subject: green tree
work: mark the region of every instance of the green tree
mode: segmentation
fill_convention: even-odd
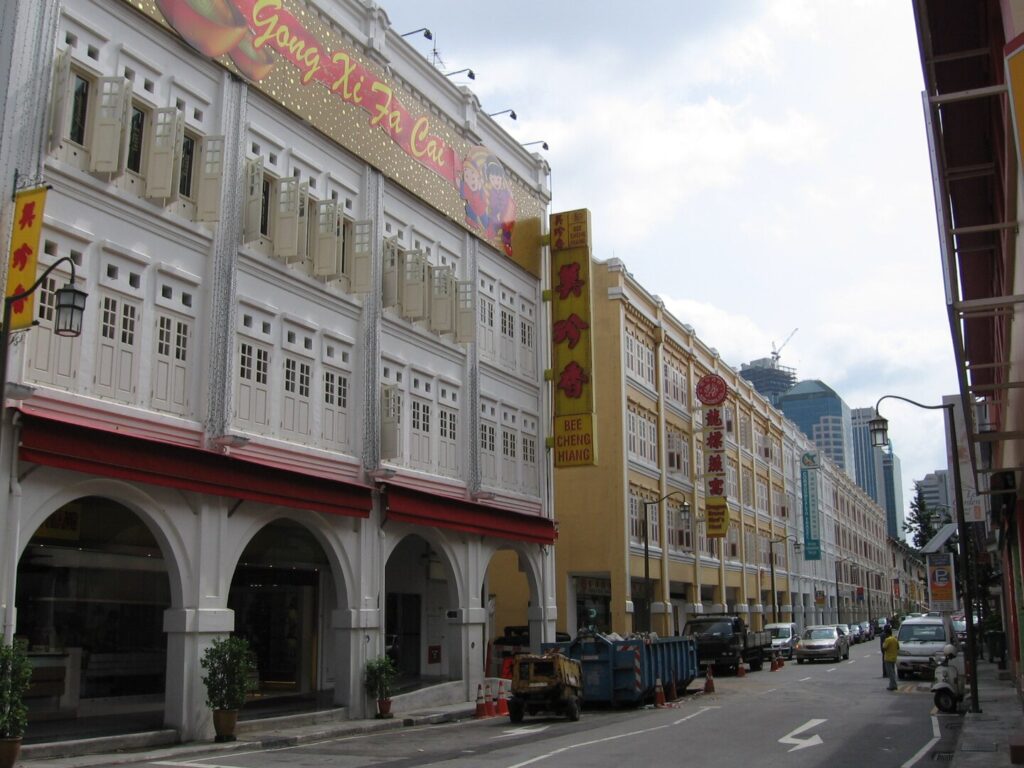
[[[903,530],[912,535],[912,542],[914,547],[919,550],[937,533],[938,522],[936,513],[930,510],[924,497],[920,481],[914,481],[915,496],[910,505],[910,514],[903,525]]]

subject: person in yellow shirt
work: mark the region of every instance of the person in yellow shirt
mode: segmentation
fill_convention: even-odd
[[[896,666],[899,647],[899,643],[897,639],[892,633],[891,627],[887,626],[885,630],[885,637],[882,644],[883,662],[889,681],[887,689],[891,691],[897,689],[897,679]]]

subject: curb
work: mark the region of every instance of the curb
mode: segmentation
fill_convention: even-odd
[[[297,733],[284,729],[257,734],[228,743],[200,742],[181,743],[152,750],[151,740],[165,735],[167,730],[114,738],[106,738],[28,745],[22,748],[19,762],[29,767],[46,761],[47,768],[89,768],[158,761],[183,757],[199,758],[204,755],[228,754],[243,751],[280,749],[335,738],[344,735],[356,735],[416,726],[458,721],[472,718],[473,710],[469,708],[455,711],[434,713],[382,720],[364,720],[350,721],[331,727],[308,727]],[[80,750],[104,743],[106,751],[85,753]]]

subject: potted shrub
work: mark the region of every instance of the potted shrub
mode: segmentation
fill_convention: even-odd
[[[365,671],[365,691],[377,700],[378,718],[390,717],[391,697],[393,686],[400,672],[388,656],[381,656],[367,661]]]
[[[16,641],[11,646],[0,642],[0,768],[11,768],[17,759],[20,749],[21,741],[27,727],[27,706],[23,701],[30,684],[32,669],[27,655],[25,642]]]
[[[212,709],[217,741],[233,741],[238,711],[245,703],[248,693],[254,689],[257,667],[255,656],[248,642],[243,638],[231,636],[225,639],[214,639],[212,646],[206,649],[201,659],[202,669],[208,673],[201,678],[207,690],[207,705]]]

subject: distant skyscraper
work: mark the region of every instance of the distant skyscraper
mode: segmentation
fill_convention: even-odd
[[[928,474],[920,482],[923,497],[927,507],[939,517],[952,522],[954,516],[952,506],[950,502],[949,479],[949,470],[937,470]]]
[[[881,508],[886,508],[886,493],[883,472],[883,450],[872,445],[867,423],[876,415],[873,407],[851,409],[851,414],[855,455],[856,481],[876,502]]]
[[[753,360],[749,363],[741,364],[740,375],[751,383],[757,391],[774,405],[778,406],[778,398],[793,386],[796,381],[796,373],[795,369],[779,365],[778,360],[772,357]]]
[[[845,471],[851,479],[856,480],[855,459],[851,413],[848,406],[836,392],[819,380],[806,380],[798,383],[778,398],[777,407],[807,435],[825,455]]]
[[[883,471],[886,494],[886,505],[888,534],[890,538],[905,540],[906,536],[903,527],[905,520],[901,467],[899,458],[893,452],[893,446],[890,439],[888,446],[888,450],[883,452]]]

